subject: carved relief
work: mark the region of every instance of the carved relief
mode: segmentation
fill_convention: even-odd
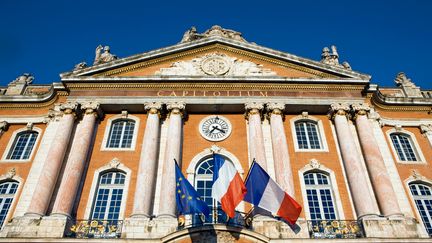
[[[118,168],[118,167],[121,163],[119,159],[117,158],[113,158],[108,164],[109,167],[115,169],[113,168]]]
[[[329,112],[329,117],[332,119],[334,119],[335,115],[347,115],[350,110],[350,108],[349,104],[343,103],[332,103]]]
[[[319,161],[315,159],[311,159],[309,163],[309,165],[311,168],[318,169],[322,166],[321,165]]]
[[[175,62],[168,68],[162,68],[154,74],[159,75],[188,75],[197,76],[201,75],[220,76],[275,76],[276,73],[263,67],[262,65],[228,56],[220,53],[213,53],[198,57],[188,61],[183,61]]]
[[[321,61],[322,63],[334,66],[340,67],[345,69],[350,70],[352,69],[349,63],[347,62],[346,61],[341,64],[339,62],[339,57],[336,46],[332,45],[331,48],[331,53],[330,50],[328,47],[324,47],[322,51],[321,57]]]
[[[426,135],[428,134],[432,134],[432,124],[428,124],[428,125],[423,124],[421,125],[420,126],[421,133]]]
[[[10,168],[12,169],[9,169],[5,176],[6,178],[11,179],[16,175],[16,169],[14,168]]]
[[[4,121],[1,121],[0,124],[0,133],[7,130],[9,125],[8,122]]]
[[[181,43],[183,43],[197,40],[214,36],[217,36],[235,40],[245,42],[247,41],[243,38],[241,33],[233,30],[227,29],[222,28],[221,26],[215,25],[203,33],[197,33],[197,29],[193,26],[188,30],[184,33]]]

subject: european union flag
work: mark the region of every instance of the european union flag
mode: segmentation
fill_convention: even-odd
[[[189,182],[183,175],[177,163],[175,161],[176,173],[176,197],[177,207],[180,214],[187,214],[202,213],[209,216],[210,212],[208,205],[200,198],[198,194],[193,187]]]

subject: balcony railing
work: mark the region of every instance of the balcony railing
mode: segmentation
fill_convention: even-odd
[[[183,215],[179,216],[178,221],[179,219],[179,224],[178,229],[181,229],[193,227],[198,227],[208,225],[220,224],[224,224],[228,226],[244,228],[250,229],[252,226],[252,217],[247,217],[247,213],[236,211],[235,218],[230,218],[226,215],[222,209],[218,208],[211,208],[211,212],[210,215],[204,216],[203,214],[199,214]]]
[[[77,238],[120,238],[123,222],[122,220],[76,220],[70,228],[70,232],[66,234],[66,237]]]
[[[357,221],[339,220],[313,220],[308,222],[308,227],[311,238],[331,238],[329,239],[339,238],[343,239],[348,238],[361,238],[365,237],[365,235],[361,223]]]

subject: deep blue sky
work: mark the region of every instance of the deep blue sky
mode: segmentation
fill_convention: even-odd
[[[399,71],[403,71],[418,85],[425,89],[432,89],[432,80],[430,76],[432,52],[432,1],[381,1],[377,0],[345,1],[221,1],[106,1],[94,2],[78,0],[68,1],[0,0],[0,85],[4,86],[24,72],[32,73],[35,77],[34,84],[50,83],[60,80],[59,73],[71,70],[75,64],[84,61],[91,64],[94,58],[94,50],[98,44],[109,45],[113,54],[123,57],[179,43],[184,31],[195,25],[200,33],[216,24],[242,32],[246,40],[271,48],[319,61],[322,48],[333,44],[337,46],[341,61],[348,61],[354,70],[372,75],[372,82],[381,86],[392,87],[394,78]]]

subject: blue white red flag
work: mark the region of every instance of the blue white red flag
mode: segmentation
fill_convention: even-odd
[[[241,178],[233,164],[225,160],[222,156],[218,154],[214,154],[213,158],[214,162],[213,184],[212,189],[212,197],[221,203],[222,210],[231,218],[234,218],[235,214],[235,209],[237,205],[241,202],[243,198],[246,193],[246,188]]]
[[[302,208],[297,202],[284,191],[280,187],[277,183],[270,178],[270,177],[260,165],[254,161],[251,167],[245,183],[247,189],[247,193],[244,198],[244,200],[258,207],[266,210],[284,219],[291,224],[294,225],[300,215]]]

